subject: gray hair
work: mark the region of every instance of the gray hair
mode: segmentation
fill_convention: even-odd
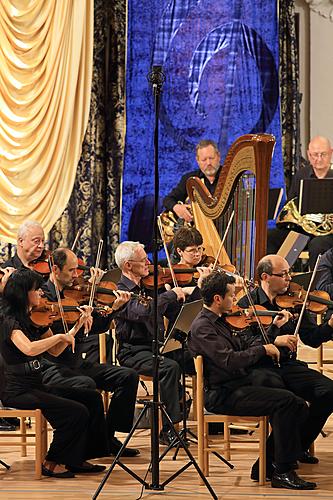
[[[212,146],[217,154],[220,154],[219,151],[218,147],[215,141],[214,141],[210,139],[203,139],[205,140],[201,140],[196,146],[196,156],[198,156],[198,151],[209,146]]]
[[[133,259],[135,255],[136,250],[139,248],[144,248],[144,245],[139,242],[129,241],[125,241],[121,243],[120,243],[117,248],[115,252],[115,259],[117,266],[121,269],[123,269],[125,263],[128,261]]]
[[[19,226],[17,233],[17,237],[18,239],[22,238],[23,239],[26,235],[30,228],[35,227],[41,228],[43,230],[42,226],[39,222],[32,220],[27,220]]]

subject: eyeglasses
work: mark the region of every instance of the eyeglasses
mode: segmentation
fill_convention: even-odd
[[[143,258],[139,260],[135,260],[129,259],[129,261],[127,262],[140,263],[147,263],[145,262],[149,261],[148,257],[144,257],[146,258]]]
[[[312,158],[317,159],[323,159],[327,157],[328,157],[329,152],[328,154],[328,152],[326,152],[310,153],[312,152],[309,153]]]
[[[285,278],[291,275],[290,271],[285,271],[281,273],[270,273],[270,275],[282,278]]]
[[[199,246],[199,247],[187,249],[185,247],[184,252],[186,252],[192,255],[202,253],[204,249],[204,248]]]

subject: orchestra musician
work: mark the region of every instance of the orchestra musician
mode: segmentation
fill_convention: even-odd
[[[135,369],[139,374],[151,376],[153,372],[152,342],[154,334],[153,325],[153,303],[143,304],[136,299],[131,299],[119,312],[115,318],[117,339],[118,343],[117,356],[121,365]],[[115,253],[115,260],[122,273],[118,286],[120,290],[137,293],[143,289],[141,279],[149,275],[149,261],[143,245],[138,242],[126,241],[119,244]],[[161,401],[165,404],[166,410],[173,423],[181,422],[180,393],[180,368],[178,363],[165,354],[159,366],[159,374]],[[175,287],[158,295],[158,333],[160,340],[164,341],[164,330],[163,315],[168,316],[168,306],[174,307],[175,302],[185,300],[185,291],[180,287]],[[174,436],[164,420],[160,438],[161,444],[169,445]]]
[[[320,136],[315,136],[309,143],[307,153],[309,165],[299,169],[293,179],[288,195],[288,202],[299,195],[300,180],[305,179],[324,179],[333,177],[333,171],[331,168],[332,148],[328,138]],[[318,255],[323,253],[333,246],[333,234],[317,236],[312,237],[308,244],[309,256],[309,268],[313,269]],[[268,231],[267,244],[267,254],[276,254],[289,232],[289,230],[284,228],[276,228]]]
[[[273,343],[263,345],[262,338],[233,331],[226,322],[224,316],[232,307],[235,296],[235,278],[215,271],[203,279],[201,291],[205,306],[193,322],[189,339],[189,347],[193,356],[202,355],[204,359],[205,397],[205,407],[209,412],[233,415],[268,415],[272,429],[266,445],[267,455],[267,479],[271,479],[271,487],[287,488],[299,490],[310,490],[316,488],[316,483],[302,480],[295,472],[294,463],[302,452],[302,424],[307,420],[309,411],[305,400],[297,396],[285,388],[265,387],[257,385],[251,369],[261,360],[279,360],[279,349]],[[252,468],[251,477],[254,481],[259,479],[258,460]]]
[[[115,432],[129,432],[133,423],[134,413],[138,383],[138,376],[134,369],[113,365],[96,363],[83,358],[79,351],[73,355],[67,348],[55,361],[48,356],[42,362],[43,383],[48,386],[77,387],[88,387],[113,392],[106,417],[110,450],[111,454],[117,454],[122,444],[115,436]],[[64,248],[58,248],[52,253],[54,266],[48,281],[42,285],[43,294],[52,302],[57,302],[56,285],[62,298],[64,288],[71,285],[77,275],[78,261],[76,256],[71,250]],[[112,306],[113,312],[106,317],[101,317],[93,313],[93,320],[90,335],[104,332],[109,329],[110,323],[119,310],[130,300],[130,293],[121,292],[115,292],[116,298]],[[123,451],[123,456],[131,457],[139,455],[139,449],[126,447]],[[55,321],[52,326],[54,333],[62,329],[61,321]],[[81,338],[84,334],[81,328],[76,335]]]
[[[10,267],[17,269],[26,268],[32,268],[32,262],[40,258],[44,251],[45,238],[44,231],[40,223],[36,221],[27,220],[18,228],[17,237],[17,248],[15,254],[2,265],[3,268]]]
[[[305,362],[297,360],[297,338],[294,334],[296,323],[296,319],[291,318],[281,326],[273,325],[269,331],[269,337],[280,350],[280,366],[278,367],[259,361],[256,366],[260,366],[257,383],[277,387],[285,388],[309,403],[309,414],[307,420],[303,423],[302,436],[303,454],[297,457],[299,461],[307,463],[317,463],[318,459],[308,454],[307,450],[311,444],[317,437],[333,410],[333,381],[319,372],[309,368]],[[287,291],[291,278],[288,262],[279,255],[267,255],[260,260],[257,267],[257,273],[260,279],[260,286],[251,293],[254,304],[261,305],[270,310],[276,311],[280,309],[276,303],[277,297]],[[303,343],[315,348],[320,346],[324,342],[333,339],[333,314],[325,324],[317,325],[306,310],[300,325],[299,336]],[[249,303],[248,299],[245,295],[238,303],[241,307],[248,307]]]
[[[332,301],[333,299],[333,246],[323,254],[320,259],[318,267],[319,277],[316,286],[317,290],[322,290],[328,293]],[[332,307],[329,308],[332,310]]]
[[[104,470],[105,466],[90,464],[87,459],[105,456],[108,454],[103,405],[101,395],[94,390],[51,387],[47,388],[43,385],[40,366],[41,355],[46,352],[54,356],[60,355],[68,346],[74,350],[76,333],[84,323],[91,309],[86,306],[81,308],[81,317],[67,334],[59,333],[55,335],[49,328],[37,328],[32,322],[29,315],[31,308],[39,305],[42,277],[29,269],[21,269],[11,274],[4,288],[2,309],[0,323],[0,351],[4,360],[5,384],[1,397],[6,406],[24,409],[40,409],[54,429],[53,439],[42,467],[42,474],[49,477],[64,478],[73,478],[75,473],[100,472]]]
[[[189,205],[184,204],[187,197],[186,184],[187,179],[193,176],[200,177],[211,194],[214,193],[217,183],[220,171],[222,167],[220,164],[220,154],[217,145],[213,140],[208,139],[206,140],[201,140],[196,147],[196,160],[200,170],[194,170],[183,175],[176,187],[164,198],[163,203],[166,209],[174,212],[179,218],[183,219],[187,222],[191,222],[193,219]]]

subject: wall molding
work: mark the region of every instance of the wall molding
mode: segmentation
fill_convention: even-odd
[[[329,20],[333,23],[333,0],[305,0],[308,5],[309,3],[310,10]]]

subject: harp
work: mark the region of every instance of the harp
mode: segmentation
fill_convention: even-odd
[[[195,225],[202,234],[206,253],[213,256],[217,254],[221,239],[231,212],[235,211],[234,221],[228,235],[225,249],[220,258],[220,264],[234,264],[239,272],[244,276],[253,277],[255,267],[266,251],[268,202],[270,168],[275,142],[274,136],[267,134],[248,134],[240,137],[233,143],[229,150],[219,176],[214,195],[211,195],[199,178],[191,177],[187,182],[187,192],[192,204],[192,211]]]

